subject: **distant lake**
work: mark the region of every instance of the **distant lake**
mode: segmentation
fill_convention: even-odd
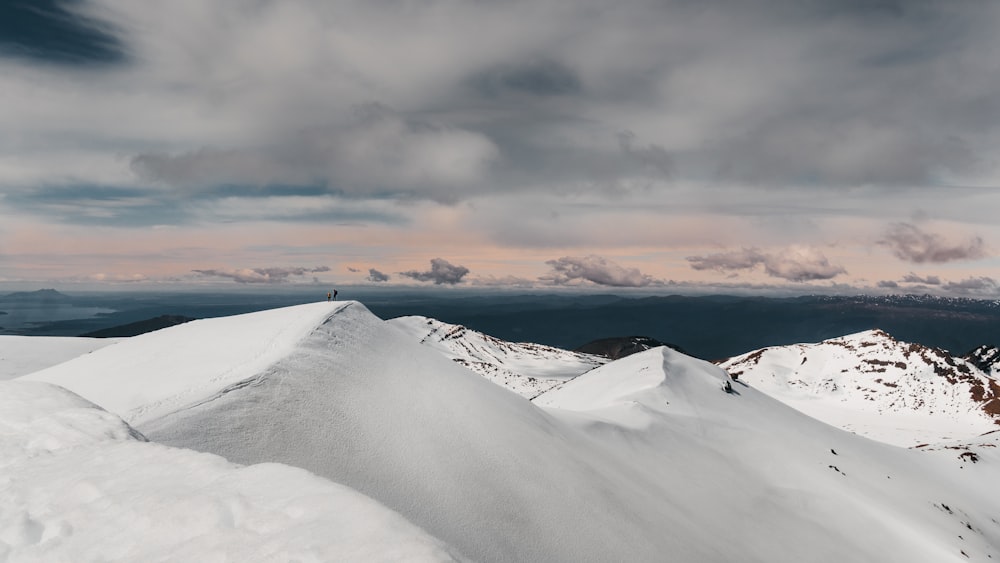
[[[21,334],[30,333],[39,327],[54,322],[95,318],[99,316],[112,314],[117,311],[111,308],[78,306],[67,303],[2,303],[0,313],[0,334]]]

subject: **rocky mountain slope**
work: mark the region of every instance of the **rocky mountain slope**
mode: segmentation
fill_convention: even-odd
[[[583,373],[608,362],[607,358],[592,354],[569,351],[549,346],[530,343],[512,343],[457,325],[450,324],[422,316],[407,316],[388,320],[387,323],[404,331],[416,341],[435,350],[493,382],[527,398],[531,398]]]
[[[920,442],[970,437],[995,429],[1000,420],[1000,382],[980,367],[988,364],[986,351],[980,363],[952,355],[945,350],[899,341],[882,330],[871,330],[817,343],[770,347],[732,358],[720,363],[731,375],[819,419],[872,438],[910,447]]]

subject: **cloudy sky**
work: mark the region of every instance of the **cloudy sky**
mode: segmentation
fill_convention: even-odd
[[[0,4],[0,283],[95,284],[107,287],[167,283],[291,284],[295,283],[538,287],[779,289],[794,292],[926,292],[1000,297],[1000,160],[1000,3],[987,1],[775,0],[239,0],[147,2],[131,0],[11,0]]]

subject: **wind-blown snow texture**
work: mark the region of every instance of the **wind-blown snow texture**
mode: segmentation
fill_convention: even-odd
[[[532,343],[513,343],[495,338],[459,325],[454,325],[421,316],[406,316],[386,321],[412,335],[415,340],[438,351],[447,357],[495,383],[529,399],[583,373],[606,363],[607,359],[589,354],[578,353]]]
[[[1000,386],[995,378],[964,358],[957,358],[942,350],[899,341],[879,329],[815,343],[766,348],[730,359],[720,365],[741,380],[820,420],[874,439],[904,446],[954,439],[970,438],[995,429],[1000,411]]]
[[[218,454],[238,463],[282,462],[346,485],[388,507],[464,555],[479,561],[872,561],[966,561],[1000,557],[1000,492],[990,485],[1000,476],[1000,461],[988,435],[977,442],[904,449],[862,438],[822,423],[745,384],[735,383],[733,394],[721,391],[727,374],[718,367],[665,348],[649,350],[589,371],[529,401],[494,385],[353,302],[316,304],[184,325],[129,340],[31,376],[60,383],[129,420],[151,440]],[[257,344],[231,353],[245,336]],[[143,361],[141,354],[156,354],[157,361]]]
[[[272,463],[241,467],[211,455],[149,443],[120,419],[66,390],[43,382],[0,381],[0,560],[13,562],[164,561],[342,561],[453,560],[447,547],[390,510],[356,492],[296,468]]]

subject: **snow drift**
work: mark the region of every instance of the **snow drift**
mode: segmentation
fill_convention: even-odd
[[[0,560],[15,562],[66,561],[341,561],[454,560],[448,547],[386,508],[356,492],[296,468],[271,463],[241,467],[216,456],[149,443],[121,419],[63,389],[43,382],[0,381]]]

